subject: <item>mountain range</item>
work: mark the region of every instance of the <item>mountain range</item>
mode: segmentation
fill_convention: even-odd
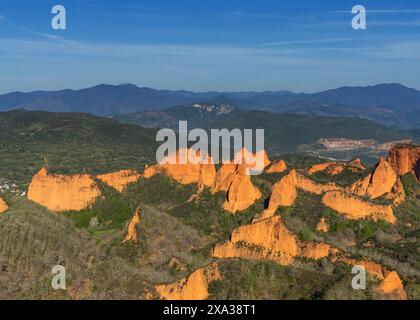
[[[260,110],[274,112],[341,117],[357,117],[371,120],[383,125],[403,129],[415,129],[420,127],[420,91],[406,87],[400,84],[379,84],[374,86],[360,87],[343,87],[311,94],[286,91],[244,92],[219,92],[215,91],[203,92],[160,90],[144,87],[138,87],[132,84],[112,85],[102,84],[94,87],[78,90],[74,90],[21,92],[16,92],[0,95],[0,111],[16,109],[37,110],[61,112],[83,112],[103,116],[132,113],[143,111],[159,111],[175,106],[189,105],[196,103],[224,103],[242,109]]]

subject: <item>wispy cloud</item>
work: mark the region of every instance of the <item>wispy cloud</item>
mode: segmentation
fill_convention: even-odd
[[[0,14],[0,22],[5,21],[7,20],[5,16]]]
[[[420,13],[420,9],[370,9],[366,6],[366,10],[369,15],[369,13],[378,14],[416,14]],[[338,13],[342,14],[343,13],[347,14],[351,13],[351,9],[347,10],[332,10],[328,12],[333,13]]]
[[[315,44],[332,43],[336,43],[352,41],[358,41],[362,40],[359,37],[355,38],[322,38],[318,39],[298,40],[282,41],[276,42],[264,43],[257,45],[262,47],[279,46],[284,46],[306,44]]]
[[[40,32],[30,29],[20,26],[16,26],[17,28],[26,33],[38,36],[51,40],[59,41],[62,40],[64,41],[65,40],[62,36],[45,33]]]

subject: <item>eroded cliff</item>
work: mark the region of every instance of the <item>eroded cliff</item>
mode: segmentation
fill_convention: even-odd
[[[46,207],[51,210],[57,212],[72,210],[81,210],[90,206],[101,193],[97,185],[91,176],[86,174],[74,175],[65,175],[49,174],[46,168],[43,168],[33,177],[28,189],[28,199]]]
[[[134,182],[138,181],[138,180],[141,176],[141,174],[136,171],[132,170],[121,170],[116,172],[99,175],[97,175],[97,178],[108,185],[116,189],[117,191],[122,192],[127,185]]]
[[[386,221],[392,224],[396,224],[396,218],[393,213],[392,207],[388,205],[379,205],[368,202],[356,196],[347,193],[342,191],[330,191],[323,196],[322,201],[326,206],[330,207],[338,212],[342,214],[349,219],[360,219],[369,218],[375,221],[382,220]]]
[[[217,263],[212,264],[196,270],[190,275],[171,284],[163,285],[159,285],[155,287],[156,290],[162,299],[171,300],[203,300],[208,298],[208,289],[209,285],[212,281],[221,279],[221,275],[219,271]]]

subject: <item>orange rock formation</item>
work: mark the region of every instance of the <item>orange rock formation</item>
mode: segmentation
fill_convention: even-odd
[[[85,174],[68,176],[64,175],[48,174],[47,169],[43,168],[33,177],[28,190],[28,199],[46,207],[53,211],[59,212],[71,210],[80,210],[89,207],[100,194],[100,190],[90,175]]]
[[[359,158],[354,160],[348,163],[340,162],[328,162],[314,165],[308,169],[308,174],[313,174],[319,172],[325,172],[331,175],[336,175],[341,173],[347,168],[351,170],[353,172],[359,172],[365,170],[365,168],[362,164]]]
[[[327,233],[329,230],[329,226],[324,217],[322,217],[316,227],[316,230],[321,233]]]
[[[338,250],[325,243],[319,243],[311,242],[305,245],[304,245],[302,249],[301,256],[310,259],[314,260],[318,260],[328,256],[331,254],[334,254],[338,252]]]
[[[208,287],[211,282],[217,280],[221,279],[221,275],[219,271],[217,263],[214,263],[206,267],[198,269],[191,274],[187,278],[181,279],[171,284],[165,285],[160,285],[156,286],[156,290],[162,299],[171,300],[203,300],[208,298]]]
[[[319,172],[324,172],[328,173],[332,175],[336,175],[342,172],[345,168],[344,164],[339,163],[335,162],[325,162],[327,163],[322,163],[313,165],[313,166],[308,169],[308,173],[312,175],[313,174]]]
[[[308,192],[319,195],[325,194],[323,193],[334,190],[340,190],[341,188],[334,183],[332,182],[325,184],[318,183],[293,170],[290,172],[296,175],[296,184],[297,188],[301,189]]]
[[[215,193],[221,191],[227,191],[232,182],[235,173],[238,169],[239,165],[232,163],[228,163],[230,164],[223,164],[219,170],[217,171],[212,188],[212,193]]]
[[[9,208],[7,204],[1,196],[0,199],[0,213],[2,213],[8,210]]]
[[[215,167],[210,156],[207,156],[207,164],[204,164],[199,153],[189,149],[180,149],[174,155],[170,155],[161,161],[163,162],[146,168],[144,172],[144,178],[147,179],[159,173],[170,177],[182,184],[190,184],[195,183],[200,184],[212,188],[216,173]],[[185,157],[186,163],[181,163],[182,157]]]
[[[134,215],[128,225],[128,232],[123,242],[130,241],[138,242],[137,226],[140,224],[140,209],[137,209]]]
[[[296,182],[296,175],[294,170],[287,175],[281,178],[280,181],[274,184],[271,196],[270,197],[267,213],[272,213],[273,215],[279,206],[293,206],[297,197]]]
[[[347,167],[353,172],[357,172],[364,171],[366,169],[363,165],[360,159],[359,160],[358,158],[351,161],[347,164]]]
[[[350,190],[357,195],[362,196],[367,196],[372,199],[377,198],[387,193],[391,192],[394,186],[397,182],[398,177],[396,173],[392,167],[385,159],[381,158],[378,165],[372,173],[364,178],[356,182],[351,186]]]
[[[284,160],[280,160],[273,163],[272,164],[267,170],[266,172],[270,174],[273,173],[280,173],[284,172],[287,168],[286,164]]]
[[[118,191],[121,192],[124,190],[125,186],[131,183],[138,181],[141,175],[137,171],[131,170],[122,170],[115,172],[106,174],[98,175],[97,178],[105,183],[110,186],[114,188]]]
[[[317,260],[325,257],[331,254],[335,254],[337,250],[324,243],[317,243],[313,242],[305,243],[300,242],[296,235],[289,231],[283,224],[279,216],[272,216],[272,217],[246,225],[234,230],[229,241],[223,244],[215,246],[213,250],[213,256],[219,258],[227,258],[238,257],[256,260],[270,260],[282,265],[288,265],[294,262],[295,257],[300,256]]]
[[[417,179],[420,180],[420,146],[399,144],[393,147],[389,152],[388,161],[391,165],[398,175],[403,175],[412,172],[416,175]]]
[[[273,217],[254,223],[240,227],[233,231],[229,242],[216,246],[213,250],[213,256],[219,258],[226,258],[239,257],[260,260],[271,260],[283,265],[287,265],[291,264],[299,253],[299,249],[297,237],[286,228],[281,221],[279,216],[273,216]]]
[[[268,208],[262,213],[260,217],[255,217],[254,222],[260,220],[265,219],[273,215],[279,206],[293,206],[297,197],[297,188],[301,189],[305,191],[320,195],[331,190],[338,190],[342,189],[334,183],[323,184],[315,182],[294,170],[291,170],[289,174],[281,178],[273,187],[272,193],[270,197]]]
[[[242,148],[241,151],[237,152],[234,157],[234,161],[243,165],[247,166],[249,169],[259,171],[263,171],[265,167],[269,165],[270,163],[267,152],[265,150],[261,150],[255,153],[248,151],[246,148]],[[256,160],[263,159],[261,164],[263,165],[259,167],[260,163]]]
[[[342,256],[344,257],[339,257],[332,262],[339,261],[340,261],[352,266],[363,266],[366,270],[368,272],[380,280],[383,280],[385,276],[384,276],[386,272],[388,272],[386,269],[379,264],[373,261],[369,260],[361,260],[353,259],[346,257]]]
[[[227,192],[227,199],[223,206],[224,209],[232,213],[236,213],[237,211],[241,211],[246,209],[255,203],[256,200],[260,199],[262,195],[258,188],[253,185],[251,178],[251,176],[247,175],[243,167],[239,170],[233,175],[232,180]],[[228,175],[232,177],[232,174]]]
[[[332,191],[328,192],[323,196],[322,201],[325,205],[330,207],[350,219],[357,219],[370,218],[375,221],[380,220],[384,220],[392,224],[396,224],[396,218],[393,213],[391,206],[383,205],[378,205],[367,202],[355,196],[346,193],[341,191]]]
[[[405,291],[404,290],[402,282],[398,275],[395,271],[391,271],[385,278],[377,289],[378,292],[391,298],[399,300],[407,300],[407,295]]]

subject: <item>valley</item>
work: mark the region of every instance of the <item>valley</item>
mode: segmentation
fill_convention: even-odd
[[[0,142],[10,154],[1,160],[1,177],[17,184],[17,188],[26,194],[4,190],[1,195],[0,232],[1,298],[54,299],[418,299],[418,236],[420,196],[418,165],[420,150],[415,144],[399,143],[372,165],[363,161],[328,161],[303,153],[286,153],[279,155],[267,151],[264,174],[253,177],[244,175],[244,165],[178,164],[156,164],[153,158],[154,130],[82,114],[64,114],[15,111],[1,114],[3,126],[13,128]],[[51,289],[51,265],[64,264],[69,278],[66,292]],[[351,269],[354,264],[364,265],[368,271],[367,290],[352,290],[351,285]],[[23,145],[18,159],[14,145],[17,141]],[[12,166],[12,157],[19,161],[19,167]],[[84,139],[76,136],[83,129]]]

